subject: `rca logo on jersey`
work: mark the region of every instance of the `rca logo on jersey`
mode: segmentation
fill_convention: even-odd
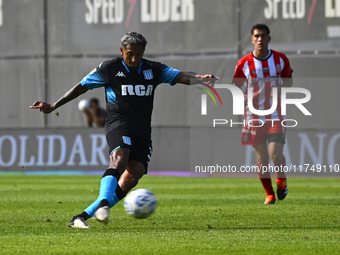
[[[142,85],[121,85],[121,92],[122,96],[127,96],[129,95],[134,96],[132,95],[141,96],[151,96],[153,91],[153,85],[146,85],[148,86]]]

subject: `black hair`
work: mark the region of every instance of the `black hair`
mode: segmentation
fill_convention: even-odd
[[[267,25],[263,24],[255,24],[251,29],[250,34],[251,32],[252,36],[255,29],[261,30],[265,30],[268,35],[270,35],[270,30]]]

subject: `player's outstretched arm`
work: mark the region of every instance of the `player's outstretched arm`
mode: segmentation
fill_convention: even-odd
[[[191,85],[196,84],[202,82],[206,83],[212,86],[213,86],[216,80],[220,81],[220,78],[215,76],[211,74],[207,74],[203,75],[192,72],[181,72],[177,74],[173,81],[175,82],[173,83],[180,83],[188,85]]]
[[[83,86],[79,83],[76,85],[67,92],[56,102],[52,104],[49,104],[45,102],[37,101],[29,108],[34,109],[39,109],[39,111],[44,113],[46,114],[50,113],[61,106],[74,99],[80,95],[88,91],[89,90],[87,87]]]

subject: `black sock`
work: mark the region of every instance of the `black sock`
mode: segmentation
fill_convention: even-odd
[[[107,200],[106,199],[102,199],[104,200],[101,200],[99,205],[98,208],[104,207],[105,206],[109,206],[109,204]]]
[[[102,177],[102,178],[106,176],[110,176],[110,175],[115,177],[117,180],[118,181],[121,175],[119,171],[116,169],[115,169],[110,168],[106,170]]]
[[[79,218],[83,218],[85,221],[91,217],[84,211],[82,213],[77,215],[72,218],[74,219]]]
[[[118,183],[116,189],[116,190],[115,192],[119,200],[122,200],[126,195],[126,194],[121,188]]]

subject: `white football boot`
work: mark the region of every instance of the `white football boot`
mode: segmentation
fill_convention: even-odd
[[[107,224],[109,220],[110,211],[109,210],[109,206],[105,206],[98,208],[94,215],[97,220],[97,221],[102,222],[105,224]]]
[[[71,220],[68,226],[70,227],[77,228],[88,229],[91,227],[87,225],[85,220],[83,218],[79,217],[76,218]]]

